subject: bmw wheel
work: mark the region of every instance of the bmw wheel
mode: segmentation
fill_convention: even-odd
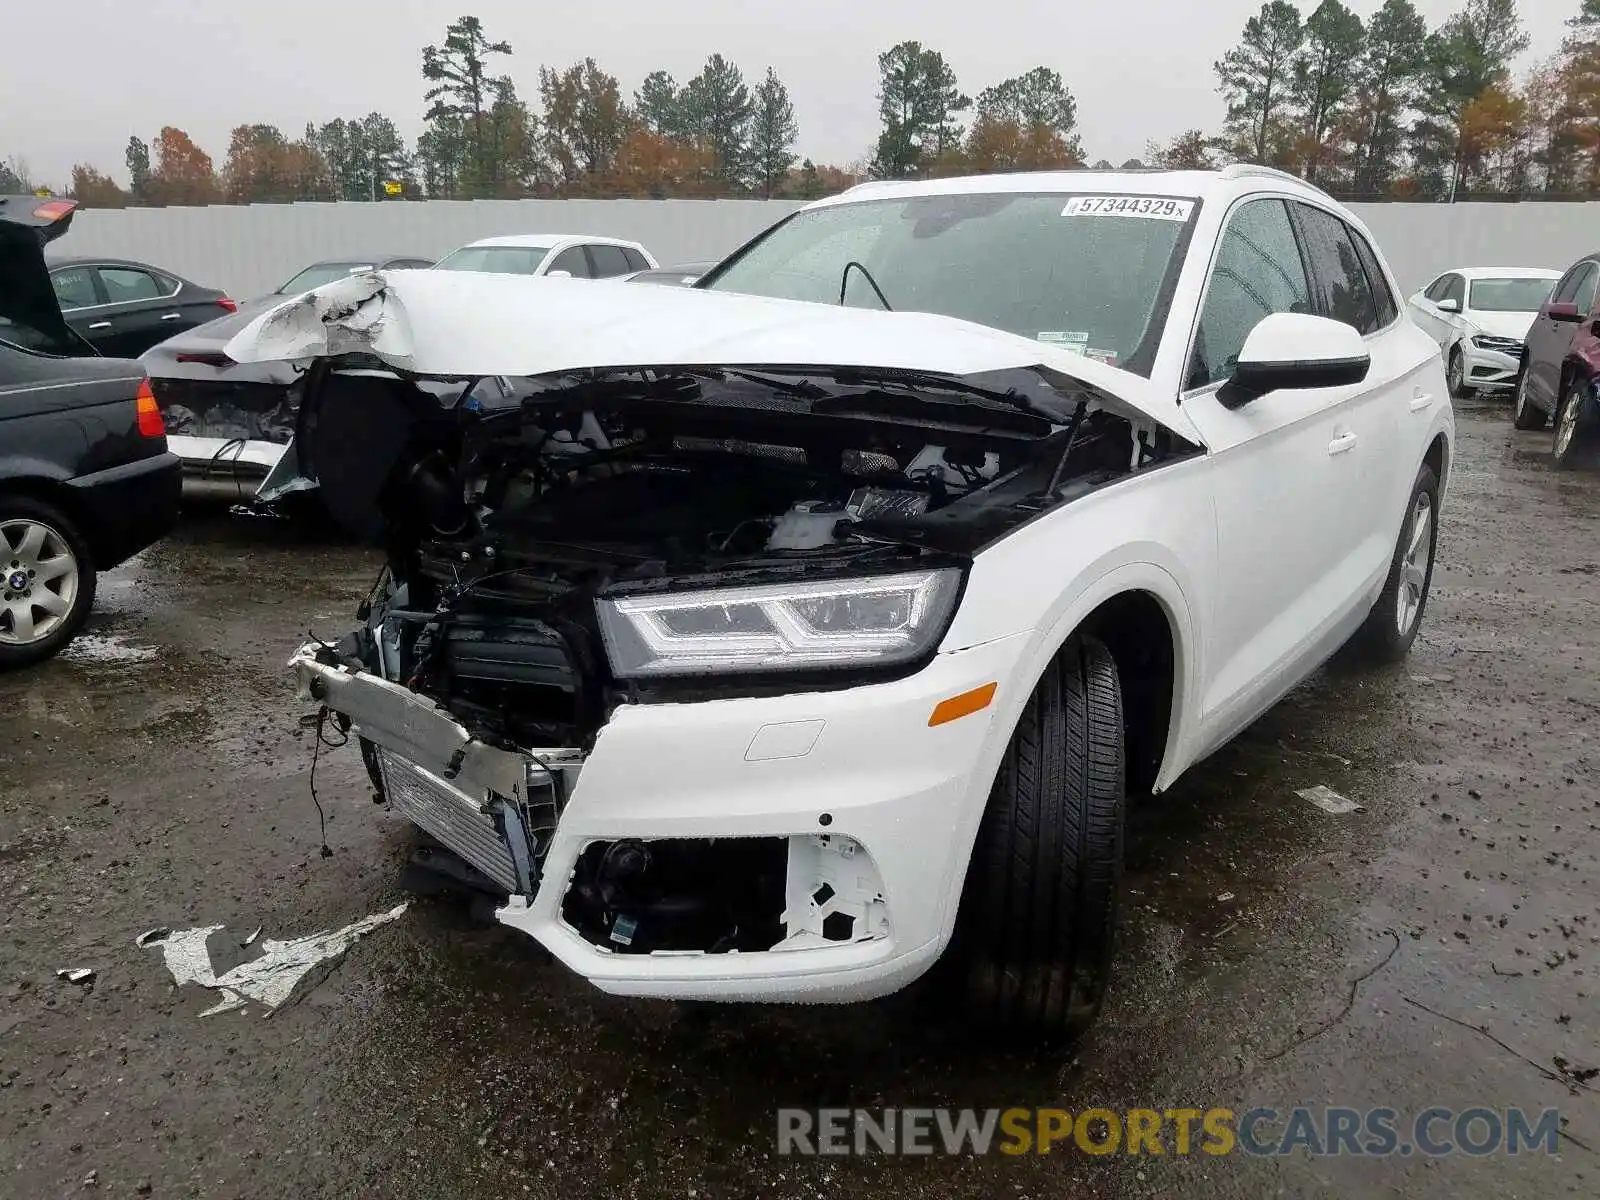
[[[53,506],[24,496],[0,496],[0,669],[19,667],[41,661],[55,654],[77,633],[91,609],[96,585],[96,574],[85,543],[71,520]]]

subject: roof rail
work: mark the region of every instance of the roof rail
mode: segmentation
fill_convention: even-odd
[[[1297,175],[1275,168],[1258,164],[1240,162],[1231,164],[1223,168],[1220,173],[1222,178],[1231,180],[1248,177],[1272,178],[1295,183],[1300,186],[1327,196],[1323,189]]]

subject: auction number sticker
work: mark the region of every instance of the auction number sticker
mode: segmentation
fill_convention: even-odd
[[[1190,200],[1168,199],[1146,196],[1072,196],[1062,211],[1062,216],[1117,216],[1150,218],[1184,222],[1188,220],[1193,210],[1194,202]]]

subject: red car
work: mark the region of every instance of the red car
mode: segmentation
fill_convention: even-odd
[[[1575,263],[1561,278],[1529,329],[1515,398],[1514,423],[1519,430],[1542,429],[1551,418],[1555,420],[1554,456],[1557,467],[1570,468],[1592,457],[1600,440],[1600,404],[1596,391],[1600,379],[1600,252]]]

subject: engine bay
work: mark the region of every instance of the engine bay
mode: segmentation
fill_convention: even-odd
[[[479,737],[502,747],[587,746],[620,703],[843,685],[862,677],[834,672],[640,682],[614,678],[595,612],[600,599],[964,568],[981,546],[1057,504],[1194,449],[1094,390],[1053,379],[1044,402],[960,380],[840,377],[824,373],[679,368],[582,373],[515,381],[496,405],[443,402],[437,389],[379,372],[325,372],[311,379],[297,447],[337,521],[386,546],[389,567],[363,612],[369,624],[361,657],[388,677],[436,700]]]

